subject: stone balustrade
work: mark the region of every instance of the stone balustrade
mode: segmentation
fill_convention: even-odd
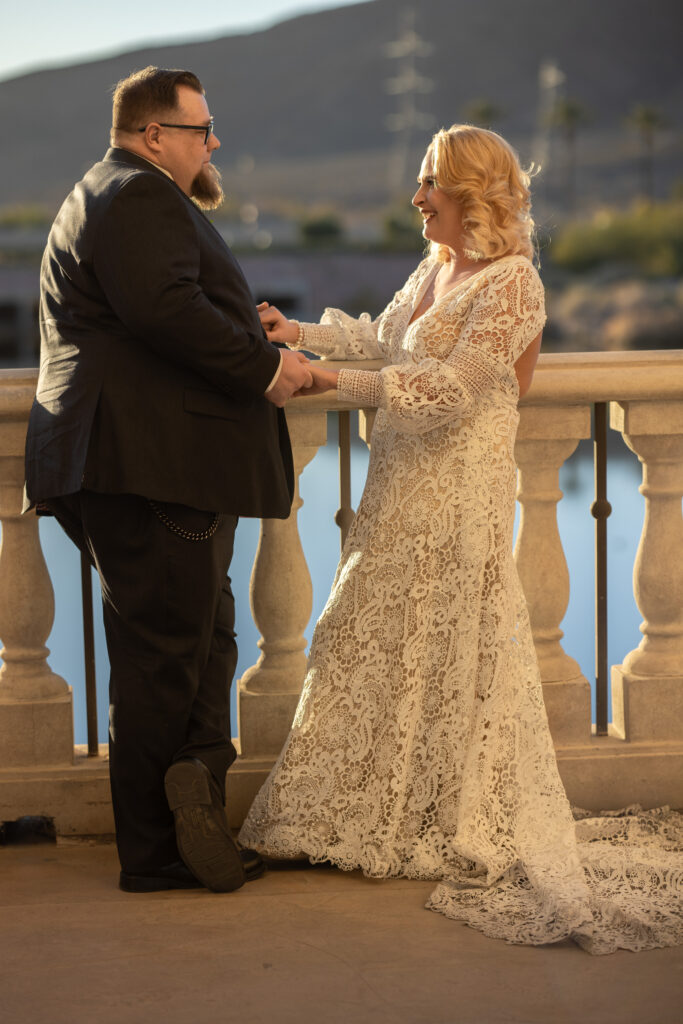
[[[523,401],[516,448],[521,512],[515,555],[528,603],[550,724],[563,780],[573,803],[595,809],[632,804],[683,806],[683,361],[683,351],[666,352],[549,354],[541,357],[532,388]],[[20,516],[23,442],[37,371],[0,370],[0,634],[4,664],[0,672],[0,822],[31,813],[50,816],[61,833],[103,833],[113,830],[105,756],[88,759],[81,747],[74,750],[70,686],[51,671],[45,644],[53,618],[52,588],[42,555],[35,515]],[[567,565],[557,526],[558,476],[562,464],[589,433],[592,403],[610,402],[611,423],[642,462],[646,512],[634,572],[634,594],[643,618],[641,643],[612,668],[613,719],[607,737],[596,737],[591,730],[590,687],[575,660],[563,649],[561,624],[569,599],[572,567]],[[229,809],[237,825],[274,761],[288,730],[305,673],[305,630],[312,606],[311,580],[298,533],[297,512],[302,503],[297,489],[290,517],[284,521],[264,520],[252,576],[252,613],[261,635],[259,660],[238,682],[239,756],[228,777]],[[327,411],[351,409],[328,394],[290,402],[287,411],[298,477],[326,441]],[[374,410],[361,410],[360,435],[370,445]]]

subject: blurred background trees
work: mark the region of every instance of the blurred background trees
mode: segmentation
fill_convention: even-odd
[[[627,123],[635,129],[639,136],[641,148],[640,161],[640,186],[641,196],[650,201],[655,199],[654,171],[656,133],[669,126],[668,121],[657,108],[643,103],[637,103],[633,108],[627,118]]]

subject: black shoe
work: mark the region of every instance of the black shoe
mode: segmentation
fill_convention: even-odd
[[[121,870],[120,875],[119,886],[122,891],[133,893],[145,893],[176,889],[204,888],[202,884],[188,869],[182,861],[178,861],[158,869],[154,873],[144,874],[133,874]]]
[[[240,848],[239,853],[244,868],[247,881],[252,881],[262,876],[266,869],[266,864],[258,852],[250,849]]]
[[[192,874],[205,886],[215,892],[227,892],[236,890],[244,884],[246,877],[241,855],[231,835],[218,787],[209,770],[203,762],[195,758],[181,760],[171,765],[165,775],[165,790],[170,809],[174,812],[177,846],[183,861]]]
[[[122,891],[134,893],[145,893],[176,889],[182,889],[205,888],[202,884],[188,869],[182,861],[177,861],[154,872],[141,875],[129,873],[122,870],[120,874],[119,886]],[[266,869],[265,862],[255,850],[240,848],[239,853],[245,873],[247,881],[251,881],[262,876]]]

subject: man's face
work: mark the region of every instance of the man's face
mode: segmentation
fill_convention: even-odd
[[[199,204],[207,208],[214,208],[222,202],[223,195],[220,183],[220,175],[210,163],[212,153],[220,147],[220,140],[212,133],[205,144],[202,131],[192,131],[175,128],[161,127],[159,137],[160,150],[159,155],[159,164],[170,172],[178,186],[189,196],[196,198]],[[178,106],[172,115],[163,119],[179,125],[207,125],[211,119],[205,96],[186,86],[180,85],[177,89]]]

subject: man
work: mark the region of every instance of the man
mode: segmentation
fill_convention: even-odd
[[[52,513],[100,573],[110,665],[110,774],[123,890],[139,892],[204,885],[216,891],[231,891],[264,870],[256,853],[237,850],[223,810],[225,774],[236,753],[230,741],[229,688],[236,662],[233,600],[228,575],[237,516],[287,517],[293,492],[291,452],[282,406],[293,393],[312,382],[305,358],[267,342],[243,274],[225,243],[198,207],[213,208],[223,199],[218,174],[209,161],[219,144],[200,81],[191,72],[147,68],[120,82],[114,92],[112,147],[71,192],[53,223],[41,269],[41,370],[28,430],[26,458],[26,506]]]

